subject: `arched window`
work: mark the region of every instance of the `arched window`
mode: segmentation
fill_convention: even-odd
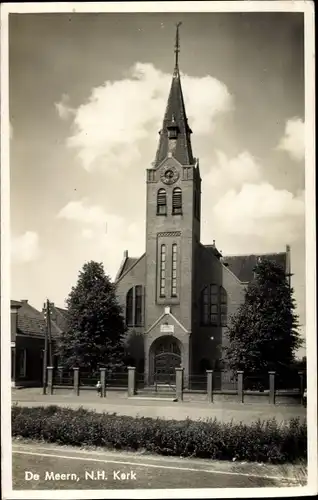
[[[158,190],[157,195],[157,215],[166,215],[167,211],[167,206],[166,193],[165,189],[162,189],[162,188]]]
[[[142,287],[143,286],[139,285],[135,287],[135,326],[141,326],[142,324]]]
[[[138,285],[133,287],[127,292],[126,299],[126,325],[130,327],[137,326],[143,326],[143,289],[142,285]]]
[[[225,289],[221,286],[220,289],[220,306],[221,322],[221,326],[227,326],[227,293]]]
[[[209,323],[209,288],[207,285],[203,290],[201,295],[202,315],[202,322],[204,325],[208,325]]]
[[[173,244],[172,247],[172,270],[171,289],[171,296],[176,298],[177,294],[177,244]]]
[[[133,318],[133,288],[132,288],[127,292],[126,301],[126,322],[127,326],[132,326],[134,325]]]
[[[212,284],[207,286],[202,290],[201,295],[201,321],[203,325],[219,325],[219,288],[216,284]]]
[[[218,286],[213,284],[211,285],[210,286],[210,324],[215,325],[219,324],[218,317],[219,310],[218,306],[219,304],[218,287]]]
[[[182,214],[182,192],[180,188],[179,187],[175,187],[172,194],[172,214]]]
[[[165,288],[166,268],[166,246],[163,244],[160,249],[160,297],[165,297]]]

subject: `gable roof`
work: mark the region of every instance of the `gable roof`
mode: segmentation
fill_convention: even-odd
[[[52,314],[52,318],[53,322],[57,325],[60,330],[64,332],[67,331],[68,325],[68,310],[63,308],[57,307],[53,304],[51,304],[50,309],[51,307]]]
[[[43,314],[32,306],[25,300],[21,301],[16,301],[11,301],[12,306],[16,306],[19,304],[20,306],[17,312],[17,334],[30,335],[35,336],[44,337],[45,332],[46,328],[46,321]],[[61,330],[53,320],[51,323],[51,331],[52,337],[57,336],[61,333]]]
[[[254,274],[254,269],[258,262],[259,257],[260,258],[274,261],[278,264],[285,270],[287,262],[287,256],[286,252],[278,252],[280,253],[262,254],[243,255],[231,256],[223,256],[223,262],[241,282],[245,282],[244,283],[252,281]]]
[[[141,256],[137,258],[133,257],[128,257],[128,253],[126,250],[125,254],[124,259],[122,262],[118,272],[115,279],[115,283],[116,283],[130,270],[145,256],[145,253],[141,255]]]
[[[121,271],[121,275],[123,274],[131,268],[138,260],[138,258],[131,257],[127,257],[127,258]]]

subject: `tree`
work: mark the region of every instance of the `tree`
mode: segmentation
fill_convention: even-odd
[[[295,302],[293,296],[293,290],[287,282],[285,272],[275,261],[263,260],[254,269],[254,278],[247,288],[244,302],[239,308],[236,314],[231,317],[226,336],[228,340],[227,345],[224,349],[223,361],[232,371],[243,370],[249,373],[264,372],[270,370],[281,372],[284,367],[290,366],[294,359],[295,351],[301,346],[303,342],[298,331],[298,317],[295,313]]]
[[[123,340],[126,329],[122,312],[115,295],[115,287],[105,273],[102,264],[92,261],[85,264],[79,276],[76,286],[72,288],[67,301],[69,319],[67,332],[59,339],[57,347],[57,354],[61,357],[66,368],[77,366],[93,372],[102,366],[106,367],[107,372],[111,372],[122,365],[122,361],[124,354]]]

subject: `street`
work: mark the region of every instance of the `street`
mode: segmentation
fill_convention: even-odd
[[[291,406],[256,404],[245,404],[232,402],[212,403],[205,401],[186,402],[176,403],[171,401],[157,400],[152,400],[136,397],[128,398],[125,393],[109,393],[106,398],[101,398],[93,391],[87,391],[79,396],[74,395],[71,391],[65,391],[61,390],[52,395],[43,395],[40,388],[35,389],[12,390],[12,403],[30,407],[39,406],[57,405],[76,409],[81,406],[89,410],[100,412],[116,413],[121,415],[182,420],[189,418],[193,420],[216,418],[223,422],[242,422],[249,424],[259,419],[264,420],[275,418],[279,421],[286,421],[296,417],[306,419],[306,409],[300,405]]]
[[[236,463],[194,459],[185,459],[150,455],[142,453],[114,452],[93,449],[87,450],[69,447],[38,443],[22,442],[13,440],[13,490],[68,489],[143,489],[152,488],[156,489],[193,488],[246,488],[259,487],[298,486],[304,485],[306,479],[302,468],[290,465],[282,466],[272,466],[250,463]]]

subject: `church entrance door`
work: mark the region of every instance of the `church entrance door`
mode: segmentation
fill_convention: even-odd
[[[154,367],[154,374],[155,384],[164,384],[175,385],[175,369],[181,365],[181,354],[179,345],[176,339],[169,337],[163,337],[158,340],[155,346]]]

